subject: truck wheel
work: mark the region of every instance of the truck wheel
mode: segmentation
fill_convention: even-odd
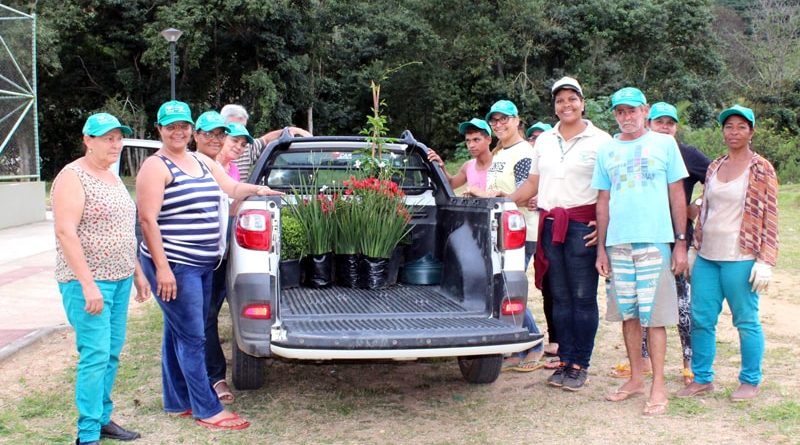
[[[232,380],[235,387],[240,390],[260,389],[264,383],[264,377],[265,359],[251,356],[240,350],[235,341],[233,341],[232,350]]]
[[[499,376],[501,371],[503,358],[501,354],[496,355],[474,356],[458,357],[458,363],[462,375],[467,382],[475,384],[485,384],[494,382]]]

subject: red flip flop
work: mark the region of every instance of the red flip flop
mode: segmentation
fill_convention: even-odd
[[[196,424],[213,431],[230,430],[242,430],[247,428],[250,426],[250,422],[246,421],[238,424],[230,424],[231,421],[243,420],[237,413],[231,413],[231,416],[223,418],[215,422],[207,422],[200,419],[196,419]]]

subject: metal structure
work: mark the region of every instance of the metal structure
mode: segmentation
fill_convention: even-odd
[[[173,28],[169,28],[162,31],[161,34],[169,44],[170,48],[170,68],[171,90],[171,100],[175,100],[176,95],[175,76],[176,78],[175,69],[175,49],[177,40],[181,37],[183,31]]]
[[[0,3],[0,181],[25,179],[40,180],[40,166],[37,111],[35,15],[24,13]]]

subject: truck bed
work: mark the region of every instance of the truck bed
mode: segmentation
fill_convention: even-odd
[[[438,286],[417,286],[397,285],[382,291],[335,287],[322,289],[300,288],[283,290],[280,309],[283,326],[287,333],[286,338],[273,342],[281,346],[297,348],[372,349],[434,348],[487,345],[528,341],[529,336],[526,329],[513,326],[491,317],[491,313],[470,311],[454,300],[442,294]]]

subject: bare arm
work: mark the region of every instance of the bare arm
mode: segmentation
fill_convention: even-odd
[[[242,183],[237,181],[230,177],[220,165],[216,161],[201,153],[197,153],[198,158],[201,159],[208,168],[212,175],[219,185],[223,192],[233,199],[242,199],[252,195],[257,195],[261,196],[270,195],[282,195],[283,193],[275,191],[268,187],[254,184]]]
[[[156,269],[156,283],[155,294],[165,301],[169,301],[177,297],[176,280],[167,259],[163,246],[161,233],[157,220],[162,205],[166,185],[171,181],[172,177],[165,164],[158,157],[150,156],[143,164],[136,178],[136,193],[138,214],[144,240]]]
[[[77,174],[69,170],[63,170],[53,185],[53,189],[51,193],[55,231],[56,236],[62,248],[66,262],[70,269],[75,275],[81,286],[86,304],[84,309],[87,313],[96,315],[102,312],[104,302],[102,295],[94,280],[77,233],[77,229],[83,214],[85,202],[85,194]]]
[[[669,196],[671,215],[673,227],[676,234],[686,234],[687,209],[682,179],[669,184]],[[674,275],[679,275],[684,273],[688,266],[687,240],[676,240],[673,248],[671,269]]]
[[[605,245],[607,232],[609,221],[609,210],[610,192],[607,190],[599,190],[596,207],[597,253],[596,267],[600,275],[604,277],[609,277],[611,270]]]
[[[520,207],[527,208],[529,199],[538,195],[539,175],[529,175],[526,181],[520,185],[520,187],[508,196],[513,201]]]
[[[273,130],[263,135],[259,138],[266,144],[274,140],[279,138],[281,133],[283,132],[283,128],[279,129]],[[311,133],[304,129],[298,127],[291,126],[287,127],[290,133],[294,136],[310,137],[314,136]]]

